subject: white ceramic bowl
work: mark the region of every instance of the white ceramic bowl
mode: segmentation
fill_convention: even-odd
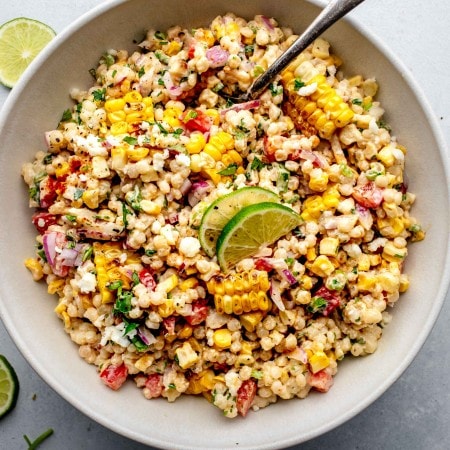
[[[419,196],[413,211],[427,231],[426,241],[410,247],[406,270],[412,277],[411,287],[395,308],[393,321],[386,330],[376,354],[364,358],[344,360],[333,387],[327,395],[313,394],[304,400],[281,401],[242,420],[226,420],[204,400],[185,397],[170,405],[165,400],[147,401],[131,383],[116,393],[99,383],[94,367],[83,362],[53,311],[55,304],[43,285],[33,282],[22,261],[33,252],[35,231],[30,221],[26,188],[20,176],[21,165],[43,147],[44,132],[57,124],[62,112],[71,104],[68,93],[72,87],[87,88],[91,82],[88,70],[96,64],[100,55],[108,48],[133,48],[133,39],[142,37],[146,28],[164,29],[174,24],[189,26],[207,25],[216,15],[231,11],[248,18],[258,13],[276,17],[281,23],[300,31],[317,15],[319,7],[305,0],[247,0],[183,1],[175,0],[129,0],[106,2],[90,12],[64,31],[35,61],[8,99],[0,123],[0,223],[1,295],[0,310],[4,323],[24,356],[48,384],[73,405],[99,423],[136,441],[163,448],[218,448],[262,449],[286,447],[316,437],[349,419],[375,400],[399,377],[415,356],[432,328],[441,306],[449,279],[449,214],[448,171],[443,142],[432,114],[419,89],[401,64],[384,48],[356,24],[344,20],[325,34],[339,55],[343,57],[347,74],[358,73],[376,77],[381,85],[380,98],[395,133],[409,149],[407,167],[411,191]]]

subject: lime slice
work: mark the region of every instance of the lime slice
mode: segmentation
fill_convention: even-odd
[[[0,418],[5,415],[14,408],[17,400],[19,389],[19,384],[18,379],[14,370],[6,358],[2,355],[0,355]]]
[[[54,30],[47,25],[35,20],[21,17],[14,19],[3,24],[0,28],[0,82],[8,87],[13,87],[30,63],[37,55],[53,38],[56,34]]]
[[[277,202],[280,200],[277,194],[264,188],[256,187],[244,187],[224,196],[220,197],[211,204],[206,210],[202,218],[199,230],[199,240],[202,247],[208,256],[213,257],[215,253],[217,240],[222,230],[232,217],[244,207],[261,202]]]
[[[291,209],[281,204],[265,202],[242,208],[225,226],[217,241],[217,253],[218,261],[222,271],[226,272],[238,262],[243,259],[255,255],[262,248],[272,244],[302,223],[301,217]]]

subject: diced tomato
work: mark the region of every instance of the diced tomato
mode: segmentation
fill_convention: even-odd
[[[105,384],[110,388],[114,390],[118,390],[126,380],[128,375],[128,369],[124,363],[119,366],[111,365],[106,368],[100,373],[100,377]]]
[[[327,305],[322,314],[326,317],[335,309],[339,306],[340,302],[340,296],[334,291],[330,290],[324,286],[320,287],[313,296],[315,297],[321,297],[327,301]]]
[[[204,321],[207,317],[209,308],[207,304],[207,299],[200,299],[192,303],[192,314],[185,317],[188,323],[193,326],[198,325]]]
[[[152,271],[149,268],[145,268],[140,271],[138,275],[141,282],[145,286],[150,290],[152,291],[156,288],[156,283],[154,279]]]
[[[263,271],[270,272],[273,268],[272,264],[266,259],[264,258],[260,258],[256,260],[255,265],[255,269],[258,270]]]
[[[56,224],[58,219],[58,216],[45,212],[36,212],[32,217],[32,222],[35,227],[40,234],[44,234],[50,225]]]
[[[249,379],[244,381],[238,390],[237,395],[237,399],[236,404],[238,413],[244,417],[245,417],[249,410],[253,402],[256,395],[257,389],[257,384],[253,379]]]
[[[149,392],[148,391],[148,396],[151,398],[155,398],[160,397],[162,393],[164,388],[163,383],[163,376],[160,374],[155,373],[149,375],[145,383],[145,388],[147,388]]]
[[[324,369],[314,374],[310,372],[308,379],[309,384],[316,390],[320,392],[325,393],[332,387],[333,383],[333,377]]]
[[[183,114],[181,118],[187,130],[192,131],[199,131],[205,133],[209,131],[211,127],[211,118],[202,111],[200,110],[187,109]]]
[[[40,197],[40,206],[43,208],[49,208],[55,201],[58,195],[63,193],[65,189],[65,185],[64,182],[56,180],[53,176],[47,176],[39,183]]]
[[[363,185],[356,186],[353,191],[352,195],[355,200],[362,206],[368,208],[376,208],[382,203],[383,199],[383,193],[381,189],[376,186],[374,182],[371,181]]]
[[[188,51],[188,59],[193,59],[195,55],[195,45],[193,45],[195,44],[191,45]]]

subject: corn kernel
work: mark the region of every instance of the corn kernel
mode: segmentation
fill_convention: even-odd
[[[185,279],[179,286],[181,290],[185,292],[187,290],[196,288],[198,285],[198,281],[196,278],[192,277],[191,278]]]
[[[220,348],[221,349],[225,349],[230,347],[231,346],[232,338],[230,330],[226,329],[219,329],[214,332],[213,337],[214,345]]]
[[[201,152],[205,146],[206,142],[205,136],[200,132],[192,132],[189,140],[185,145],[186,150],[191,154],[197,154]]]
[[[196,364],[199,360],[199,356],[193,349],[189,341],[185,341],[182,346],[177,348],[175,351],[177,357],[178,365],[183,369],[187,369],[191,367]]]
[[[57,279],[48,284],[47,288],[47,292],[50,294],[54,294],[64,287],[65,283],[65,280],[63,279]]]
[[[171,41],[165,48],[164,50],[167,55],[169,56],[173,56],[177,54],[181,49],[181,43],[177,41]]]
[[[315,274],[319,276],[324,277],[331,275],[331,274],[335,269],[334,265],[333,264],[326,255],[319,255],[314,261],[312,264],[309,264],[309,269]]]
[[[406,258],[407,254],[407,249],[406,247],[402,248],[399,248],[394,245],[393,242],[389,241],[385,245],[383,249],[382,256],[385,260],[392,262],[401,262]]]
[[[395,160],[392,150],[389,146],[385,146],[379,151],[377,155],[377,159],[381,161],[386,167],[390,167],[394,164]]]
[[[406,292],[408,290],[410,283],[408,276],[406,274],[402,274],[400,277],[399,290],[400,293]]]
[[[158,284],[158,290],[161,290],[168,293],[169,292],[173,290],[178,284],[178,276],[174,274],[172,274]]]
[[[313,261],[315,260],[317,256],[316,251],[314,247],[311,247],[307,249],[306,259],[309,261]]]
[[[220,174],[214,169],[203,169],[201,172],[203,176],[210,179],[217,185],[221,182],[222,178]]]
[[[263,316],[262,312],[256,311],[257,312],[252,312],[243,314],[239,317],[241,324],[248,332],[253,332],[256,328],[256,327],[261,321],[263,317]]]
[[[111,124],[122,121],[125,121],[126,117],[126,113],[122,110],[117,110],[119,111],[114,111],[107,114],[107,118]]]
[[[70,171],[70,166],[68,162],[63,162],[62,164],[55,169],[55,174],[57,178],[59,178],[63,177],[69,173]]]
[[[145,118],[145,113],[142,111],[136,111],[126,114],[126,116],[125,121],[129,124],[134,124],[140,122],[142,122]]]
[[[135,362],[135,366],[139,371],[144,372],[152,365],[154,361],[154,357],[153,356],[149,354],[145,354]]]
[[[111,150],[111,166],[113,170],[116,170],[123,169],[126,164],[128,159],[127,156],[127,152],[125,148],[123,147],[113,147]]]
[[[127,122],[123,121],[119,121],[114,123],[113,123],[110,128],[111,134],[115,136],[123,134],[126,134],[128,130],[128,126]]]
[[[312,354],[309,358],[309,362],[312,372],[315,373],[319,372],[319,371],[324,369],[330,365],[330,360],[326,354],[322,351],[318,351],[318,352]]]
[[[172,299],[168,298],[169,299],[166,299],[164,304],[158,306],[158,313],[161,317],[166,318],[170,316],[175,312],[175,308]]]
[[[179,331],[177,335],[178,339],[188,339],[192,336],[193,330],[192,326],[187,324]]]
[[[110,99],[105,101],[104,107],[107,112],[114,112],[118,111],[123,110],[124,107],[126,102],[123,98],[116,98],[114,99]]]
[[[141,102],[142,100],[142,95],[137,91],[133,90],[124,95],[123,100],[127,103],[134,103]]]
[[[203,153],[204,152],[210,156],[216,161],[220,161],[222,159],[222,155],[220,151],[219,151],[217,147],[210,143],[206,143],[206,144],[203,149]]]
[[[217,109],[215,109],[209,108],[211,109],[207,109],[205,112],[206,115],[211,118],[213,125],[219,125],[220,121],[220,114]]]
[[[145,158],[149,153],[149,149],[144,147],[131,147],[126,149],[126,153],[128,158],[130,162],[136,162],[141,160]]]
[[[337,254],[339,246],[339,239],[331,237],[325,237],[320,241],[319,248],[319,253],[322,255],[334,256]]]
[[[43,278],[43,269],[39,261],[33,258],[27,258],[24,263],[26,268],[31,271],[34,280],[37,281]]]
[[[97,189],[88,189],[84,191],[82,195],[82,199],[84,203],[87,207],[91,209],[95,209],[98,208],[99,202],[99,193]]]
[[[61,314],[61,316],[62,316],[65,328],[70,328],[71,324],[71,321],[69,316],[67,312],[65,311],[64,310]]]
[[[243,159],[239,153],[235,150],[232,150],[228,151],[228,156],[231,157],[232,161],[237,164],[240,165],[242,164],[243,160]]]
[[[374,288],[377,281],[377,279],[374,275],[373,273],[367,272],[359,272],[358,275],[357,286],[359,291],[370,291]]]
[[[178,108],[168,108],[164,110],[163,116],[163,120],[173,128],[175,128],[181,126],[181,122],[179,118],[182,113],[182,111]]]
[[[370,262],[370,256],[366,254],[361,254],[358,259],[358,270],[361,271],[367,271],[369,270],[371,265]]]

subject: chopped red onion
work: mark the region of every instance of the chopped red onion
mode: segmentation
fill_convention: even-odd
[[[223,67],[226,63],[229,57],[229,52],[225,50],[219,45],[215,45],[206,51],[206,57],[210,63],[210,67],[213,68]]]
[[[262,14],[261,19],[265,25],[266,25],[269,30],[274,30],[274,27],[272,23],[271,22],[270,18],[267,17],[263,15]]]
[[[156,338],[153,335],[146,327],[142,326],[138,328],[137,329],[137,333],[139,337],[145,345],[151,345],[156,342]]]
[[[356,209],[359,219],[360,224],[362,225],[364,229],[369,230],[372,228],[373,223],[373,219],[372,214],[371,214],[369,209],[362,206],[358,203],[356,203]]]
[[[181,187],[180,186],[180,191],[183,196],[185,195],[191,190],[192,186],[192,182],[187,178],[186,178],[183,183]]]
[[[55,232],[51,232],[49,233],[45,233],[43,236],[43,243],[44,251],[48,262],[51,266],[55,263],[54,262],[56,255],[56,237],[57,233]]]
[[[74,266],[80,252],[75,249],[77,248],[63,248],[61,252],[58,256],[61,260],[61,264],[64,266],[72,267]]]
[[[284,311],[285,310],[285,306],[282,300],[281,295],[280,282],[276,281],[272,281],[270,287],[270,296],[275,305],[277,306],[280,311]]]
[[[250,101],[233,105],[231,107],[221,110],[219,114],[224,115],[229,111],[235,111],[237,112],[243,110],[247,110],[254,109],[259,107],[261,103],[260,100],[250,100]]]
[[[212,187],[207,181],[201,180],[193,183],[190,191],[188,194],[188,202],[191,207],[194,207],[198,203],[211,191]]]
[[[298,282],[295,277],[289,269],[284,269],[280,271],[284,279],[292,286],[296,285]]]
[[[182,88],[180,86],[176,86],[173,82],[172,78],[169,72],[170,71],[166,71],[163,76],[162,78],[164,83],[164,85],[168,91],[169,96],[174,99],[175,98],[179,97],[183,92]]]

